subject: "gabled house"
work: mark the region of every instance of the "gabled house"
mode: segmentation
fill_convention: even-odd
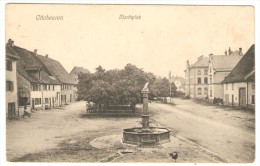
[[[79,67],[75,66],[71,71],[69,74],[75,82],[77,84],[79,80],[78,79],[78,74],[83,73],[90,73],[90,71],[89,70],[82,67]]]
[[[56,96],[57,92],[61,93],[60,92],[60,85],[59,81],[47,74],[43,69],[42,65],[37,61],[35,57],[36,57],[37,51],[32,52],[14,45],[10,49],[18,55],[20,59],[17,62],[17,74],[18,94],[19,112],[23,112],[25,104],[31,110],[45,109],[47,108],[59,106],[60,101],[58,96]]]
[[[60,92],[61,100],[61,105],[69,104],[70,103],[75,101],[75,99],[73,96],[73,90],[76,83],[73,80],[70,76],[69,74],[61,64],[61,63],[55,60],[48,57],[48,55],[44,56],[40,55],[37,55],[36,58],[38,61],[43,67],[44,71],[45,71],[51,76],[57,79],[59,82],[61,86],[61,94]]]
[[[233,69],[229,74],[222,82],[223,86],[224,100],[224,104],[227,105],[245,107],[255,107],[255,47],[253,44],[249,49]]]
[[[6,46],[6,114],[8,119],[12,119],[17,117],[18,116],[19,116],[18,108],[17,89],[17,72],[16,68],[17,64],[17,60],[19,60],[19,58],[17,54],[10,48],[13,47],[14,43],[10,38]]]
[[[89,70],[82,67],[79,67],[75,66],[71,71],[69,74],[71,78],[72,78],[75,83],[75,86],[73,88],[73,97],[76,101],[78,98],[77,91],[77,87],[76,87],[79,81],[78,78],[79,74],[90,73],[90,72]]]
[[[192,65],[189,64],[189,61],[187,61],[185,73],[185,96],[192,98],[200,98],[198,99],[205,98],[208,94],[208,67],[209,59],[210,58],[202,56],[199,57],[196,62]]]
[[[231,72],[234,67],[242,57],[243,56],[242,49],[241,47],[239,50],[232,52],[230,48],[229,48],[228,55],[226,50],[225,52],[225,55],[216,55],[210,54],[209,57],[208,74],[209,86],[208,97],[209,101],[213,101],[214,97],[215,98],[223,99],[223,87],[221,82],[222,82],[227,75]]]

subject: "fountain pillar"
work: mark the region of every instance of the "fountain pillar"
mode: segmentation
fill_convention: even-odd
[[[144,131],[148,131],[150,130],[149,126],[150,120],[149,122],[148,107],[148,98],[149,90],[147,86],[148,84],[143,88],[143,89],[141,93],[142,93],[143,103],[142,119],[142,130]]]
[[[149,127],[150,123],[148,111],[148,97],[149,91],[148,86],[148,82],[147,82],[144,87],[142,91],[141,90],[143,101],[142,121],[142,123],[141,121],[142,127],[136,127],[124,129],[123,134],[123,140],[122,138],[123,143],[132,144],[140,146],[140,147],[145,146],[151,146],[160,144],[171,141],[170,140],[170,130],[166,128],[156,127]]]

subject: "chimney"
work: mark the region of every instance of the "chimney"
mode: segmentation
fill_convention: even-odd
[[[228,55],[231,55],[232,52],[230,47],[229,46]]]
[[[225,54],[227,57],[227,50],[225,50]]]
[[[35,56],[37,56],[37,49],[34,49]]]
[[[239,48],[239,55],[242,55],[242,48]]]
[[[48,58],[48,54],[47,53],[45,57]]]
[[[189,60],[186,61],[187,65],[189,65]]]
[[[7,44],[8,46],[12,46],[13,48],[14,44],[14,41],[11,39],[9,39]]]

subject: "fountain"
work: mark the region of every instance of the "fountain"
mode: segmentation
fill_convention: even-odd
[[[163,143],[170,142],[170,130],[166,128],[155,127],[151,127],[150,125],[151,121],[149,121],[148,106],[148,96],[149,92],[148,85],[149,82],[147,82],[144,87],[141,93],[142,93],[143,101],[142,121],[142,123],[141,121],[142,127],[137,127],[124,129],[123,134],[123,143],[132,144],[140,146],[151,146],[158,145]]]

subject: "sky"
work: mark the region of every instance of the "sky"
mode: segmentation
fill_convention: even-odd
[[[133,64],[147,72],[151,72],[158,76],[167,77],[170,70],[173,75],[184,76],[184,72],[187,59],[192,65],[200,55],[208,56],[211,53],[218,55],[222,55],[230,46],[232,50],[238,50],[241,46],[244,54],[255,41],[254,36],[254,8],[250,6],[185,6],[163,5],[80,5],[16,4],[8,4],[6,7],[6,41],[10,38],[14,40],[14,44],[32,51],[37,48],[39,54],[44,55],[48,54],[49,58],[58,60],[69,73],[74,66],[84,67],[92,72],[100,65],[107,70],[112,69],[122,69],[125,65],[129,63]],[[63,20],[59,21],[43,20],[37,20],[37,15],[50,16],[62,16]],[[133,15],[140,16],[142,19],[119,19],[120,15]]]

